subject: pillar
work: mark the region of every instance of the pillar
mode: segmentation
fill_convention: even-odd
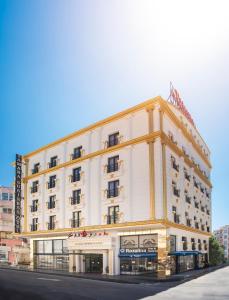
[[[106,249],[103,253],[103,274],[107,274],[108,260],[108,254]]]
[[[81,255],[77,254],[75,256],[75,272],[79,273],[82,272],[81,267]],[[77,253],[81,253],[81,251],[77,251]]]
[[[157,273],[159,278],[165,278],[165,277],[170,275],[170,268],[168,258],[168,251],[167,240],[166,229],[162,229],[158,234],[158,268]]]
[[[109,275],[114,275],[114,252],[113,250],[109,250]]]

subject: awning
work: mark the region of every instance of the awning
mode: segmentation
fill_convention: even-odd
[[[194,255],[198,255],[202,253],[198,251],[175,251],[177,252],[172,252],[168,254],[171,256],[173,255],[177,256],[181,256]]]
[[[147,257],[156,257],[157,255],[157,253],[121,253],[120,252],[119,257],[126,257],[137,258],[144,257],[142,258]]]

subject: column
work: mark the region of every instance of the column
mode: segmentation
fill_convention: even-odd
[[[103,274],[107,274],[108,272],[107,273],[108,261],[108,252],[106,249],[103,253]]]
[[[168,253],[167,240],[167,236],[166,229],[165,229],[158,231],[158,268],[157,272],[158,278],[165,278],[165,277],[170,275],[170,268],[168,260]]]
[[[109,275],[114,275],[114,252],[113,250],[109,250]]]
[[[81,255],[79,255],[81,252],[82,251],[77,251],[77,253],[80,253],[78,254],[76,254],[75,257],[75,272],[80,273],[81,271]]]

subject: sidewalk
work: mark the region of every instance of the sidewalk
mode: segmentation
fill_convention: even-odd
[[[150,275],[141,275],[137,276],[129,275],[116,275],[112,276],[108,275],[83,273],[71,273],[63,271],[51,270],[33,270],[28,267],[21,266],[15,267],[8,266],[0,264],[0,269],[14,270],[28,272],[39,273],[43,274],[52,275],[72,277],[84,279],[96,280],[114,282],[118,283],[139,284],[144,283],[167,282],[184,282],[189,280],[194,279],[221,268],[228,266],[228,264],[224,264],[216,267],[211,267],[204,269],[189,271],[184,273],[173,275],[163,279],[160,279],[154,276]]]

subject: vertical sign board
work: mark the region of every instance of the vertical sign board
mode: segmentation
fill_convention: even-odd
[[[16,171],[15,178],[15,233],[20,233],[21,231],[21,189],[22,171],[22,156],[17,154],[16,155],[16,166],[15,173]]]

